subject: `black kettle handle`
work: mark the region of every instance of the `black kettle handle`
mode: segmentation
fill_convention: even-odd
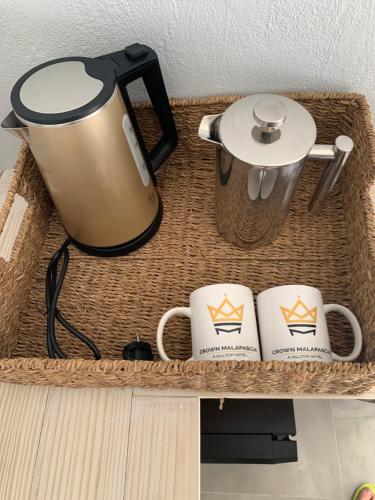
[[[125,48],[125,50],[103,56],[111,60],[119,87],[139,144],[144,154],[147,165],[152,174],[154,173],[173,151],[176,147],[178,142],[177,133],[162,75],[157,55],[152,49],[144,45],[136,43]],[[149,152],[146,147],[129,97],[126,86],[131,82],[139,78],[142,78],[162,130],[162,136],[160,140],[153,149]]]

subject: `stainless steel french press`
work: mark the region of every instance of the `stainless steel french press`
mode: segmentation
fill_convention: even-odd
[[[287,97],[269,94],[258,94],[243,98],[235,102],[222,114],[204,116],[199,127],[199,137],[217,146],[216,165],[216,220],[218,229],[225,239],[239,246],[250,248],[254,248],[268,244],[276,238],[286,217],[306,158],[329,161],[312,196],[309,205],[309,211],[317,213],[335,184],[353,147],[353,142],[349,137],[341,135],[336,140],[334,145],[325,145],[315,144],[316,136],[316,127],[313,117],[302,105]]]

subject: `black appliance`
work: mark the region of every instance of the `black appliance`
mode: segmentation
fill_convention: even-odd
[[[289,437],[296,435],[296,429],[293,404],[293,400],[241,399],[225,399],[222,408],[218,399],[201,399],[201,463],[235,463],[252,464],[267,463],[272,464],[297,461],[297,443]]]

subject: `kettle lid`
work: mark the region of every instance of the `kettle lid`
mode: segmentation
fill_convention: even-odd
[[[294,163],[302,159],[308,154],[316,139],[316,125],[311,115],[302,105],[291,99],[283,96],[271,94],[256,94],[241,99],[233,103],[223,114],[220,120],[218,132],[223,146],[234,156],[242,161],[253,165],[265,167],[275,167]]]
[[[14,111],[19,118],[27,123],[45,125],[52,125],[72,122],[88,116],[103,106],[114,93],[116,80],[113,71],[106,67],[106,62],[101,60],[81,57],[67,57],[50,61],[34,68],[22,76],[14,86],[11,95],[11,102]]]

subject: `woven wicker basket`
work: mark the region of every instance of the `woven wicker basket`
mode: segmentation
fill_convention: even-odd
[[[251,251],[238,248],[224,241],[216,232],[214,216],[214,182],[215,150],[196,136],[201,116],[222,111],[238,97],[220,97],[172,102],[180,139],[179,146],[158,176],[158,183],[164,204],[165,216],[159,232],[146,246],[128,256],[110,259],[90,257],[74,249],[59,306],[68,319],[96,342],[105,359],[93,362],[84,347],[64,332],[57,330],[61,347],[75,359],[51,360],[47,359],[45,329],[44,278],[49,258],[65,239],[65,234],[27,147],[21,148],[12,185],[0,215],[0,230],[2,229],[15,193],[25,196],[29,204],[9,262],[0,259],[0,381],[73,386],[124,386],[186,388],[199,390],[276,393],[344,394],[359,395],[375,386],[375,297],[374,272],[375,224],[371,193],[374,177],[375,144],[368,106],[364,97],[353,94],[288,94],[303,104],[313,115],[317,123],[319,143],[332,143],[338,134],[347,134],[353,138],[355,147],[338,185],[320,215],[313,217],[307,211],[307,204],[324,164],[307,162],[288,218],[277,240],[267,247]],[[122,347],[138,333],[141,339],[150,341],[156,353],[155,334],[158,321],[164,310],[177,305],[187,305],[189,293],[197,287],[216,282],[232,282],[247,285],[256,293],[268,287],[290,283],[303,283],[321,288],[325,302],[336,302],[350,307],[357,315],[363,329],[364,347],[361,363],[309,363],[212,361],[184,362],[190,355],[189,323],[181,318],[170,322],[165,333],[166,351],[179,360],[171,362],[127,362],[121,360]],[[349,329],[340,316],[331,316],[329,326],[332,346],[337,353],[345,354],[351,349],[352,341]],[[157,128],[151,109],[141,105],[137,112],[145,137],[154,138]]]

